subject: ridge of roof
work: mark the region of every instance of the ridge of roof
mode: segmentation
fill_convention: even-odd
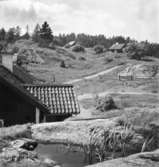
[[[61,84],[55,83],[55,84],[41,83],[37,83],[39,84],[34,83],[32,84],[20,84],[25,87],[29,86],[36,87],[43,87],[41,86],[46,87],[75,87],[71,84],[63,84],[59,83]]]

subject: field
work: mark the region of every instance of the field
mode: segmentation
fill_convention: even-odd
[[[99,54],[95,54],[93,48],[86,48],[84,52],[73,52],[71,48],[67,49],[63,47],[56,47],[56,49],[40,48],[37,44],[31,41],[27,40],[20,40],[22,41],[17,41],[15,45],[20,48],[23,52],[20,53],[20,57],[25,50],[30,51],[30,55],[32,53],[41,57],[44,61],[44,63],[29,63],[26,65],[24,65],[27,70],[36,77],[43,80],[47,83],[66,83],[73,84],[75,88],[81,107],[85,111],[94,107],[95,97],[103,98],[107,95],[113,96],[116,102],[120,108],[128,107],[153,106],[157,106],[158,100],[159,102],[158,89],[159,78],[158,67],[155,73],[155,77],[151,77],[147,79],[135,79],[131,81],[129,80],[119,80],[118,76],[119,72],[120,72],[131,66],[131,68],[137,67],[135,72],[136,74],[140,73],[144,76],[148,73],[153,73],[154,67],[159,66],[159,60],[154,58],[139,61],[131,59],[127,57],[126,53],[118,53],[106,52]],[[64,61],[66,68],[61,67],[61,62]],[[145,71],[145,65],[147,69]],[[25,52],[23,55],[25,56]]]

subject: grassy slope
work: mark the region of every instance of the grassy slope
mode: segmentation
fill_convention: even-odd
[[[126,54],[116,54],[107,52],[102,54],[95,54],[92,48],[87,48],[85,53],[75,53],[70,50],[72,49],[67,49],[59,47],[55,50],[43,48],[38,47],[37,44],[30,41],[20,41],[15,44],[20,48],[34,49],[38,55],[39,54],[46,62],[43,64],[33,64],[27,65],[27,69],[38,78],[43,79],[49,82],[53,81],[54,76],[58,83],[70,81],[70,80],[82,78],[86,76],[92,75],[105,70],[116,66],[120,66],[119,68],[107,74],[93,78],[89,80],[83,80],[74,84],[78,96],[79,95],[90,93],[95,95],[94,96],[107,91],[116,93],[119,92],[148,92],[152,93],[153,92],[157,94],[158,90],[158,79],[154,80],[141,81],[128,81],[126,82],[118,80],[117,73],[125,68],[127,64],[142,64],[155,65],[153,64],[159,65],[159,60],[155,59],[151,62],[131,60],[127,58]],[[159,101],[159,97],[155,95],[145,97],[145,95],[114,95],[113,95],[118,103],[124,103],[120,105],[122,106],[129,107],[135,105],[135,106],[147,104],[147,101],[149,104],[153,103],[153,105]],[[89,100],[81,100],[81,104],[88,109],[94,103],[94,99]],[[60,61],[64,60],[68,68],[60,68]],[[85,60],[80,60],[81,56],[85,58]]]

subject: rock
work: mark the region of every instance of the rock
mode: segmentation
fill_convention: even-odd
[[[33,160],[38,158],[36,157],[38,157],[36,152],[34,152],[28,151],[20,148],[16,149],[18,148],[3,148],[3,151],[0,155],[0,159],[2,159],[8,161],[16,162],[21,160],[24,159],[31,159]]]
[[[47,167],[51,167],[56,165],[57,167],[57,162],[54,161],[50,159],[47,158],[43,160],[43,163],[47,165],[49,166]]]
[[[31,151],[35,149],[37,147],[38,143],[35,141],[31,139],[25,138],[21,139],[18,139],[14,141],[13,141],[10,143],[11,147],[16,148],[21,148]]]
[[[56,162],[55,162],[52,160],[46,159],[44,160],[39,158],[36,152],[30,151],[24,150],[26,149],[18,148],[4,148],[2,153],[0,153],[0,167],[14,167],[12,166],[20,167],[24,166],[29,167],[58,167]]]
[[[99,163],[92,165],[86,166],[89,167],[114,167],[118,166],[123,167],[135,167],[133,166],[138,167],[158,167],[159,165],[159,150],[157,150],[153,152],[146,152],[132,155],[125,158],[120,158],[107,161],[105,161],[101,163]]]

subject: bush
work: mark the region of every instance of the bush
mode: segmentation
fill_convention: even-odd
[[[117,109],[117,107],[112,97],[111,96],[107,96],[103,99],[101,99],[97,98],[96,101],[96,109],[102,112],[109,111],[107,110]]]
[[[103,45],[96,45],[94,48],[94,50],[96,53],[97,54],[103,53],[105,49]]]
[[[61,61],[60,67],[65,68],[66,68],[66,66],[65,61]]]
[[[13,54],[14,54],[19,52],[19,48],[15,46],[15,48],[14,46],[11,52]]]
[[[81,61],[85,61],[87,59],[84,57],[80,57],[79,60]]]
[[[113,58],[108,57],[105,59],[105,63],[109,63],[113,61]]]
[[[148,43],[144,42],[139,42],[141,43],[132,43],[127,46],[125,50],[127,53],[129,58],[132,59],[140,60],[144,57],[146,56],[150,56],[150,45]]]
[[[84,47],[80,45],[77,45],[73,47],[72,50],[72,51],[77,52],[84,52],[85,50],[85,48]]]

